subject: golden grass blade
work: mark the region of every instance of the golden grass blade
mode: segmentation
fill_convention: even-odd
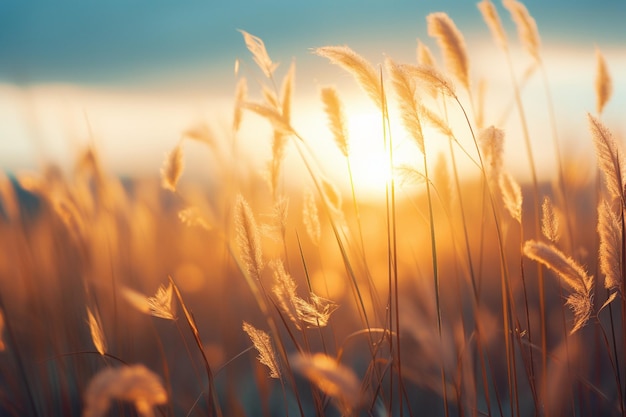
[[[307,233],[312,242],[315,246],[319,246],[321,237],[321,228],[314,194],[309,190],[307,190],[304,197],[303,210],[303,222]]]
[[[88,306],[86,310],[88,318],[88,323],[93,343],[96,349],[101,355],[105,355],[107,348],[106,338],[105,338],[100,319],[95,315],[92,312]]]
[[[595,80],[596,102],[596,108],[598,115],[602,114],[604,108],[611,96],[613,91],[612,80],[604,57],[600,50],[596,48],[596,75]]]
[[[539,262],[556,273],[573,292],[568,296],[566,304],[571,308],[574,314],[574,323],[571,333],[574,333],[586,324],[590,317],[593,309],[593,276],[589,275],[582,266],[570,257],[567,256],[553,245],[549,245],[538,241],[530,240],[525,243],[523,250],[524,255],[530,259]]]
[[[259,362],[268,367],[270,371],[270,377],[273,378],[280,379],[281,377],[280,366],[269,335],[265,332],[256,328],[248,323],[244,321],[242,326],[244,331],[248,334],[255,348],[259,354],[258,358]]]
[[[321,90],[321,96],[324,106],[324,110],[327,116],[330,129],[336,144],[344,157],[348,157],[349,153],[348,137],[345,120],[345,115],[343,111],[342,104],[335,89],[331,87],[326,87]]]
[[[235,103],[233,113],[233,130],[236,134],[239,130],[241,125],[242,115],[242,103],[246,102],[247,98],[247,92],[248,88],[247,84],[247,80],[245,77],[241,77],[237,83],[235,93]]]
[[[540,56],[540,49],[541,41],[535,20],[529,13],[524,4],[516,0],[503,0],[503,5],[509,12],[517,28],[519,39],[525,49],[537,62],[541,61]]]
[[[422,153],[425,153],[424,139],[422,128],[417,109],[417,103],[415,97],[415,83],[412,77],[400,66],[394,62],[390,57],[385,60],[387,71],[389,72],[394,90],[398,99],[401,116],[405,128],[414,140]]]
[[[596,152],[598,166],[602,173],[608,191],[612,199],[616,199],[623,200],[623,187],[622,170],[623,164],[621,151],[608,128],[598,119],[588,113],[588,120]]]
[[[359,84],[377,106],[379,109],[383,109],[382,96],[382,88],[378,74],[372,65],[366,60],[347,46],[327,46],[314,49],[314,53],[328,59],[335,64],[352,74]]]
[[[458,79],[461,84],[469,91],[470,87],[469,78],[469,61],[467,55],[465,41],[461,33],[448,15],[442,12],[429,14],[426,19],[428,24],[428,35],[436,39],[443,54],[445,67],[448,72]]]
[[[602,200],[598,207],[598,224],[597,226],[600,242],[599,252],[600,270],[605,277],[604,285],[607,290],[623,294],[622,281],[622,267],[621,257],[622,251],[622,231],[621,222],[612,209],[610,205],[606,200]]]
[[[254,216],[250,207],[242,195],[238,195],[235,204],[235,221],[236,241],[242,255],[242,259],[248,273],[254,279],[260,280],[263,267],[262,251],[260,234]]]
[[[184,166],[182,144],[178,143],[174,149],[166,155],[166,158],[161,169],[161,181],[162,187],[171,191],[176,191],[177,184],[183,171]]]
[[[542,224],[541,229],[543,234],[546,238],[554,243],[558,241],[560,236],[559,223],[558,217],[550,198],[546,196],[544,199],[542,206]]]
[[[339,363],[333,358],[322,353],[318,353],[313,355],[300,355],[292,357],[291,362],[294,370],[304,376],[323,392],[335,400],[339,408],[345,415],[352,414],[362,404],[361,385],[359,379],[351,369]]]
[[[243,35],[246,46],[253,56],[254,60],[267,78],[271,78],[278,65],[277,63],[273,63],[267,52],[263,41],[259,38],[243,30],[239,30]]]
[[[482,0],[477,6],[482,15],[485,22],[490,30],[495,41],[502,49],[506,50],[508,47],[507,38],[496,8],[490,0]]]
[[[499,177],[499,185],[502,195],[505,207],[510,214],[520,225],[522,221],[522,206],[523,198],[520,186],[510,173],[503,171]]]
[[[216,390],[214,384],[214,379],[212,371],[200,337],[199,331],[192,313],[188,309],[183,299],[179,289],[171,276],[168,276],[169,283],[181,307],[186,321],[189,326],[204,363],[209,385],[209,407],[212,413],[214,411],[217,417],[221,417],[222,415]]]
[[[143,417],[154,417],[153,406],[166,403],[168,399],[167,393],[162,384],[160,377],[139,363],[138,365],[126,366],[118,368],[106,368],[102,370],[91,379],[84,394],[85,406],[82,417],[103,417],[108,415],[111,400],[119,400],[133,403],[139,415]]]

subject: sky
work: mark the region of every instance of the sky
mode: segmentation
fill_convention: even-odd
[[[474,1],[446,0],[335,1],[323,0],[309,2],[274,0],[262,1],[112,1],[102,2],[40,2],[2,1],[0,7],[0,167],[12,171],[36,166],[40,157],[68,164],[77,141],[84,140],[86,125],[100,137],[98,145],[114,170],[124,173],[137,168],[136,153],[145,154],[143,169],[157,172],[163,152],[174,145],[183,129],[203,118],[227,126],[236,79],[233,71],[235,60],[241,60],[241,73],[252,79],[259,76],[237,29],[245,30],[263,39],[272,58],[282,64],[277,74],[283,74],[292,59],[297,63],[296,86],[304,109],[310,107],[321,85],[334,84],[341,87],[349,99],[359,94],[346,75],[311,53],[311,48],[327,45],[347,45],[378,65],[386,54],[404,62],[414,60],[416,39],[425,40],[435,52],[437,46],[426,34],[425,15],[435,11],[447,11],[465,36],[477,78],[492,68],[500,68],[490,76],[498,87],[501,67],[493,65],[491,56],[500,59]],[[626,74],[626,0],[575,1],[566,0],[529,0],[524,2],[537,22],[542,38],[545,60],[555,97],[563,100],[561,119],[567,121],[573,111],[584,115],[585,107],[576,108],[572,101],[584,101],[588,111],[593,110],[594,47],[600,47],[613,67],[616,94],[623,104],[624,82],[617,75]],[[512,40],[516,34],[505,10],[497,5]],[[363,110],[354,120],[367,120],[367,110]],[[309,117],[301,116],[302,124],[309,128]]]
[[[416,37],[426,38],[425,16],[432,11],[446,11],[469,38],[475,33],[487,34],[473,1],[460,0],[422,1],[393,0],[386,2],[365,0],[297,2],[293,1],[189,1],[181,3],[162,0],[148,1],[112,1],[103,2],[43,2],[35,5],[24,2],[8,1],[0,3],[0,55],[4,63],[0,68],[0,81],[21,84],[56,82],[100,85],[151,86],[182,83],[191,76],[194,82],[208,83],[207,72],[225,73],[230,70],[233,61],[244,54],[238,29],[243,29],[264,39],[269,49],[283,56],[305,57],[309,48],[330,44],[348,44],[355,49],[367,46],[374,51],[376,45],[388,48],[391,41],[413,46]],[[554,0],[550,1],[531,0],[525,3],[539,25],[544,42],[578,42],[582,45],[597,43],[605,45],[624,44],[626,35],[623,23],[626,16],[626,2],[621,0],[577,1]],[[504,22],[506,12],[501,10]]]

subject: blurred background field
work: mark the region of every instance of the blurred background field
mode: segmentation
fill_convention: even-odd
[[[601,117],[620,143],[625,135],[626,43],[620,23],[626,18],[626,3],[615,1],[585,4],[526,2],[542,33],[542,57],[554,102],[564,181],[560,185],[544,87],[537,69],[521,86],[539,182],[534,191],[507,66],[473,2],[445,1],[437,4],[328,2],[302,4],[276,1],[222,5],[196,2],[183,6],[162,2],[146,4],[0,5],[0,162],[0,286],[4,349],[0,354],[0,410],[3,415],[82,415],[85,387],[100,369],[141,362],[160,376],[168,393],[168,402],[155,408],[156,415],[216,415],[203,360],[210,366],[223,415],[349,415],[418,415],[421,409],[432,415],[624,415],[621,395],[624,364],[611,362],[624,351],[619,307],[594,316],[588,326],[571,336],[572,314],[564,305],[567,291],[547,272],[542,292],[536,266],[520,253],[526,239],[539,239],[536,195],[551,197],[564,220],[561,247],[597,278],[594,311],[607,299],[598,268],[597,206],[602,194],[586,112],[595,113],[596,48],[601,50],[613,77],[613,95]],[[427,35],[425,16],[434,11],[446,11],[466,37],[473,88],[485,82],[484,126],[494,125],[505,130],[504,166],[521,185],[523,222],[517,223],[499,202],[497,230],[480,169],[458,151],[461,186],[457,192],[452,178],[432,177],[433,198],[418,176],[394,176],[394,254],[391,250],[389,178],[384,138],[393,137],[397,165],[410,164],[421,172],[422,156],[403,127],[388,78],[390,132],[382,128],[381,113],[350,75],[311,51],[324,45],[348,45],[380,69],[386,57],[416,64],[416,38],[429,45],[442,66],[436,42]],[[267,285],[268,315],[244,277],[249,273],[236,239],[237,195],[249,202],[261,232],[264,262],[281,258],[303,297],[311,291],[337,305],[328,325],[297,330],[272,296],[273,269],[266,265],[259,285]],[[290,354],[324,352],[355,372],[364,394],[356,409],[345,408],[346,394],[333,395],[296,373],[271,380],[241,326],[244,321],[264,330]],[[290,117],[316,173],[334,186],[339,197],[318,191],[298,152],[299,138],[288,141],[276,189],[268,187],[266,168],[273,155],[273,125],[259,115],[244,111],[240,130],[233,131],[237,81],[247,78],[249,101],[260,102],[280,93],[281,82],[293,62],[296,70]],[[178,300],[174,299],[175,322],[143,314],[122,295],[126,288],[150,296],[170,278],[175,282],[197,326],[202,344],[200,353]],[[351,175],[330,131],[319,91],[334,85],[344,104],[350,144]],[[435,128],[425,128],[428,164],[438,173],[452,173],[447,140]],[[280,64],[270,82],[256,66],[238,28],[262,38],[272,59]],[[531,66],[505,10],[497,4],[510,40],[513,64],[519,81]],[[432,101],[438,112],[449,112],[449,125],[472,156],[477,158],[467,124],[458,111]],[[180,145],[184,167],[172,190],[165,189],[166,159]],[[96,311],[106,339],[106,355],[97,351],[85,310]],[[312,237],[305,211],[307,192],[314,195],[320,227],[319,243]],[[135,415],[136,409],[118,401],[109,415]],[[503,297],[511,304],[512,327],[505,323]],[[390,323],[402,322],[401,339],[389,332]],[[510,289],[503,289],[503,269],[508,269]],[[279,195],[289,201],[282,218]]]

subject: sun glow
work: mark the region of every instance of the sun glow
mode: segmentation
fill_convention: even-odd
[[[355,189],[365,198],[379,198],[384,196],[385,188],[393,178],[396,183],[402,183],[402,178],[392,166],[396,168],[403,165],[409,165],[414,166],[419,154],[417,147],[408,140],[404,131],[401,127],[400,122],[392,117],[390,121],[391,129],[383,129],[383,121],[379,110],[373,108],[368,110],[355,111],[348,113],[347,118],[348,129],[350,137],[350,153],[349,157]],[[392,140],[393,152],[390,159],[388,140]]]

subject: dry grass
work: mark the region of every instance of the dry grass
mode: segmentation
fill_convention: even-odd
[[[595,145],[599,180],[582,176],[578,159],[558,160],[559,181],[537,183],[532,155],[527,164],[534,184],[520,181],[507,171],[503,158],[508,138],[517,136],[496,125],[483,128],[482,104],[472,103],[471,51],[448,14],[428,15],[429,34],[437,41],[445,66],[439,67],[426,43],[418,42],[417,65],[388,59],[380,70],[348,47],[326,46],[313,51],[351,74],[380,112],[383,136],[379,139],[391,172],[403,172],[413,188],[405,188],[391,174],[378,201],[365,201],[355,190],[350,162],[353,149],[359,145],[345,122],[351,109],[341,101],[341,88],[321,87],[320,111],[341,156],[346,159],[351,194],[333,184],[337,179],[319,165],[314,136],[298,129],[294,97],[296,65],[285,67],[281,85],[275,79],[280,72],[261,39],[241,30],[243,39],[262,76],[253,92],[237,68],[231,131],[220,135],[203,122],[183,131],[164,161],[160,178],[122,181],[103,170],[95,150],[85,149],[68,175],[52,165],[18,177],[0,176],[0,415],[128,415],[159,416],[226,415],[501,416],[626,415],[626,301],[624,297],[625,252],[623,150],[612,128],[600,119],[612,95],[608,62],[596,51],[596,116],[587,115],[590,131],[584,138]],[[242,169],[243,126],[253,118],[269,124],[271,155],[262,172]],[[205,146],[216,155],[216,181],[210,191],[185,178],[183,147],[187,139]],[[542,66],[539,34],[534,20],[521,2],[504,0],[534,65]],[[495,6],[484,0],[478,5],[488,28],[510,62],[507,40]],[[420,156],[409,164],[395,164],[395,141],[402,128]],[[524,116],[520,83],[511,91],[525,133],[533,122]],[[296,158],[307,174],[288,182],[287,157]],[[443,141],[448,147],[430,167],[432,141]],[[398,108],[402,126],[394,126],[391,115]],[[455,117],[466,121],[463,130],[450,122]]]

